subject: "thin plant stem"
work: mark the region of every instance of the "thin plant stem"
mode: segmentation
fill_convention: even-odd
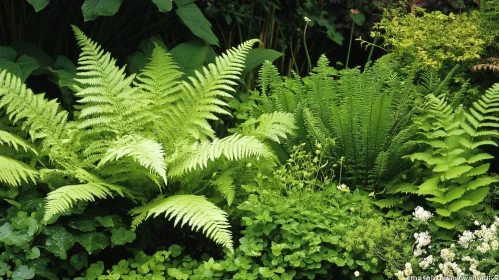
[[[305,21],[306,23],[303,34],[303,38],[305,54],[307,59],[308,67],[308,72],[310,72],[312,67],[311,64],[311,60],[310,58],[308,49],[306,39],[306,33],[308,25],[308,18],[306,18]]]
[[[352,27],[351,31],[349,44],[347,56],[346,65],[346,69],[350,68],[349,67],[349,62],[351,49],[353,37],[355,23],[352,19]]]

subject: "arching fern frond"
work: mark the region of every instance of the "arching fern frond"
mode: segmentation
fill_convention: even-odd
[[[249,157],[271,157],[272,155],[267,146],[254,137],[247,136],[243,136],[239,134],[233,134],[233,135],[220,139],[216,139],[212,141],[205,141],[197,142],[193,145],[192,145],[190,150],[183,147],[180,156],[170,159],[169,170],[169,177],[176,177],[181,176],[190,171],[196,169],[197,167],[206,168],[209,160],[213,161],[223,156],[229,160],[237,160]]]
[[[0,144],[6,144],[12,147],[17,151],[20,147],[21,148],[26,152],[30,151],[36,155],[38,155],[38,153],[34,146],[32,144],[28,143],[23,139],[20,137],[5,131],[0,130]]]
[[[258,138],[263,140],[268,139],[278,143],[280,143],[280,139],[287,139],[287,135],[293,134],[293,130],[297,128],[294,123],[294,118],[293,114],[284,112],[277,112],[279,111],[268,114],[265,113],[261,115],[256,119],[252,118],[244,122],[241,126],[242,134],[248,136],[254,136]]]
[[[47,195],[46,200],[44,220],[47,221],[53,216],[59,213],[61,213],[73,207],[73,204],[79,201],[84,201],[91,202],[95,201],[95,198],[102,198],[113,197],[113,192],[115,192],[122,196],[126,193],[127,197],[133,198],[133,195],[127,190],[120,186],[108,183],[100,178],[82,169],[79,169],[69,172],[78,179],[82,184],[64,186],[53,191]]]
[[[110,161],[116,161],[124,157],[131,157],[136,162],[162,178],[165,184],[167,183],[165,157],[165,153],[162,145],[154,140],[144,138],[138,135],[130,135],[119,138],[111,143],[105,154],[97,166],[99,167]]]
[[[165,198],[160,196],[149,204],[134,209],[130,212],[136,216],[132,222],[132,228],[136,228],[142,221],[152,216],[156,217],[164,213],[170,219],[175,218],[174,227],[180,222],[180,226],[187,224],[195,231],[200,230],[209,238],[233,252],[233,244],[231,232],[228,229],[230,225],[227,219],[227,213],[219,208],[214,204],[208,201],[204,196],[188,195],[176,195]]]
[[[12,186],[16,186],[16,187],[21,185],[23,181],[28,183],[31,182],[35,183],[38,175],[38,172],[31,167],[21,162],[8,157],[0,156],[0,182],[2,182]]]
[[[234,199],[235,195],[235,190],[234,181],[232,176],[233,176],[232,172],[224,172],[217,178],[210,183],[215,186],[216,186],[216,188],[224,197],[226,199],[229,206],[231,205]]]
[[[49,154],[53,160],[56,155],[59,156],[65,151],[62,139],[65,138],[68,114],[66,111],[61,111],[58,103],[54,100],[49,101],[44,98],[43,94],[35,94],[23,84],[17,76],[10,74],[5,70],[0,73],[0,108],[5,109],[6,114],[14,123],[21,122],[21,128],[29,134],[33,141],[41,138],[43,151]]]
[[[213,114],[225,114],[230,115],[229,111],[225,108],[230,106],[221,98],[232,98],[230,93],[236,90],[231,86],[235,85],[244,67],[244,60],[248,52],[257,41],[257,39],[249,40],[235,48],[229,49],[226,53],[216,58],[215,64],[211,63],[207,67],[203,67],[202,72],[196,71],[196,77],[189,77],[189,82],[183,80],[183,86],[185,93],[185,98],[184,102],[189,105],[183,108],[185,117],[184,126],[189,135],[193,135],[196,140],[205,137],[214,138],[214,131],[206,120],[215,120],[218,118]]]

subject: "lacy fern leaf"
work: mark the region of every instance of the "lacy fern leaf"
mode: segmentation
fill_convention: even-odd
[[[181,226],[187,224],[195,231],[202,229],[203,234],[212,239],[217,243],[227,248],[233,253],[233,244],[231,232],[228,229],[230,225],[227,219],[228,214],[202,196],[190,195],[176,195],[165,198],[160,196],[149,204],[133,209],[131,213],[137,216],[132,223],[132,227],[137,227],[143,220],[152,216],[156,217],[164,213],[170,219],[175,218],[174,226],[180,222]]]
[[[35,183],[38,175],[38,172],[31,167],[21,162],[8,157],[0,156],[0,182],[2,182],[12,186],[20,186],[23,181],[28,183],[31,182]]]

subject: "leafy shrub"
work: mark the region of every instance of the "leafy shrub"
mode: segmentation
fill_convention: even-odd
[[[446,15],[439,11],[429,13],[419,10],[420,16],[409,14],[399,9],[387,10],[382,20],[374,26],[374,30],[371,34],[372,37],[382,37],[384,41],[384,46],[396,54],[399,59],[409,65],[416,60],[420,63],[420,68],[429,68],[440,69],[445,66],[449,69],[456,64],[463,64],[470,67],[479,59],[485,48],[493,38],[487,34],[480,24],[480,13],[476,12]]]

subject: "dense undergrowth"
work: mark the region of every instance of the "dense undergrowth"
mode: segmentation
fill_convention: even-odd
[[[382,20],[375,24],[372,43],[359,39],[371,49],[384,49],[388,53],[357,68],[334,65],[325,55],[313,54],[319,61],[301,74],[270,61],[280,56],[275,51],[253,47],[270,38],[250,39],[216,56],[210,46],[219,43],[197,5],[190,1],[165,1],[149,2],[163,14],[173,10],[188,30],[201,39],[172,46],[165,38],[149,38],[139,43],[139,51],[128,55],[126,67],[116,58],[74,25],[73,29],[80,50],[77,66],[68,58],[60,55],[55,60],[41,50],[14,45],[0,47],[0,278],[9,279],[407,279],[411,276],[496,276],[499,258],[496,157],[499,133],[499,85],[497,81],[497,0],[482,1],[480,10],[468,12],[470,1],[442,5],[440,12],[432,1],[388,1]],[[361,1],[363,9],[346,0],[352,22],[351,45],[355,26],[363,26],[372,1]],[[101,1],[84,0],[82,12],[87,21],[112,14]],[[328,30],[328,36],[339,40],[341,28],[322,23],[330,7],[321,5],[322,16],[306,18],[302,44],[306,44],[310,18]],[[206,4],[211,11],[210,17],[219,17],[223,6]],[[44,9],[51,1],[27,1],[38,11]],[[318,10],[306,5],[297,14]],[[229,17],[242,17],[231,8]],[[115,1],[113,8],[119,10],[122,1]]]

